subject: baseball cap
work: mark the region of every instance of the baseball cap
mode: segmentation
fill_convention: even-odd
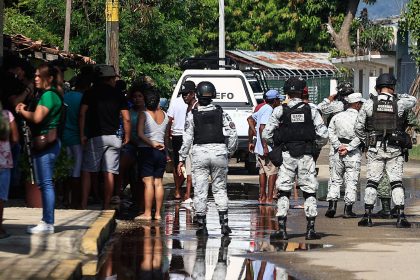
[[[290,92],[301,92],[305,89],[307,85],[305,80],[303,78],[299,77],[289,77],[291,78],[287,79],[285,83],[283,88],[285,93]]]
[[[181,86],[179,93],[181,94],[184,93],[188,93],[192,91],[196,92],[196,86],[194,82],[192,81],[185,81]]]
[[[355,93],[349,94],[346,98],[345,96],[345,100],[349,103],[363,102],[366,101],[362,98],[362,94],[357,92]]]
[[[269,99],[267,100],[273,99],[280,98],[280,95],[278,91],[273,89],[269,90],[268,90],[265,95],[265,99]]]

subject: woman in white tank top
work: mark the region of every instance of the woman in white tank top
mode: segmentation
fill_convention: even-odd
[[[166,145],[168,142],[168,123],[169,119],[165,112],[159,106],[160,97],[158,92],[154,89],[144,91],[146,111],[139,113],[137,128],[138,134],[140,140],[139,149],[139,171],[145,187],[145,212],[134,219],[139,220],[152,220],[152,208],[154,198],[156,202],[156,210],[154,216],[155,220],[161,220],[161,208],[163,204],[164,190],[162,181],[165,170],[167,160]]]

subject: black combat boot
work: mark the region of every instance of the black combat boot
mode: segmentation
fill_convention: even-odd
[[[390,204],[391,206],[391,199],[389,198],[381,198],[382,209],[375,214],[375,216],[376,216],[383,219],[390,219],[392,218],[391,213]]]
[[[315,229],[315,217],[307,217],[307,229],[305,238],[306,240],[310,240],[319,239],[319,237],[316,232]]]
[[[206,225],[206,216],[204,215],[197,215],[197,222],[198,228],[196,232],[196,235],[199,236],[208,236],[208,231]]]
[[[344,213],[343,218],[347,219],[348,218],[357,218],[357,215],[352,211],[353,205],[345,205],[344,209]]]
[[[373,225],[371,217],[372,213],[373,205],[369,205],[365,204],[365,213],[361,220],[358,222],[358,226],[365,227],[372,227]]]
[[[222,263],[226,264],[227,260],[228,251],[228,247],[231,241],[231,238],[228,236],[222,236],[221,240],[221,244],[219,250],[218,259],[218,263]]]
[[[288,237],[286,229],[287,216],[284,217],[278,217],[278,220],[279,230],[274,233],[273,232],[270,236],[270,241],[288,240]]]
[[[411,223],[407,221],[406,217],[404,213],[404,205],[400,205],[402,206],[397,206],[397,214],[398,214],[396,226],[398,228],[409,228],[411,227]]]
[[[226,211],[219,211],[219,219],[221,227],[221,234],[225,236],[229,235],[232,232],[229,226],[228,225],[228,212]]]
[[[390,212],[391,218],[398,218],[398,206],[394,206],[391,210]]]
[[[334,218],[334,217],[336,213],[337,205],[337,201],[334,201],[330,200],[329,202],[329,206],[327,212],[326,210],[325,216],[329,218]]]

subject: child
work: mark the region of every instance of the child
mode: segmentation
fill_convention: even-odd
[[[15,120],[13,116],[10,111],[4,110],[3,111],[0,105],[2,116],[0,116],[0,122],[8,122],[8,128],[6,124],[2,126],[2,132],[1,130],[2,138],[0,141],[0,239],[6,238],[10,236],[3,228],[2,224],[3,220],[3,216],[4,202],[7,201],[10,182],[11,170],[13,167],[13,162],[11,150],[11,143],[17,143],[19,135]]]

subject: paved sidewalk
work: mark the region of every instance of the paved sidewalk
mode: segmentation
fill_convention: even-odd
[[[98,252],[103,244],[108,238],[112,230],[114,221],[114,211],[80,210],[55,210],[56,223],[55,233],[51,235],[30,235],[26,233],[27,226],[37,224],[41,217],[42,208],[5,208],[4,217],[4,227],[11,237],[0,240],[0,279],[81,279],[82,269],[85,264],[90,264],[97,261]]]

